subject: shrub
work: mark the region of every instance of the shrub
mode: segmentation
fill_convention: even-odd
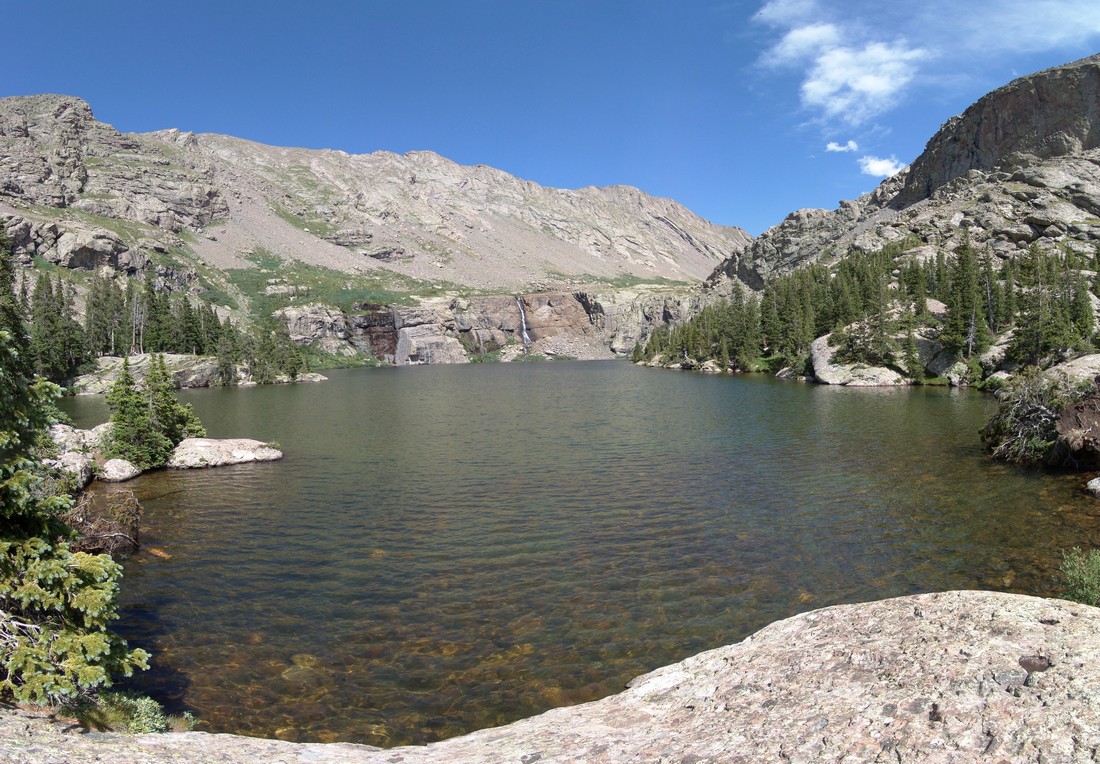
[[[129,691],[105,691],[92,698],[82,698],[77,702],[63,706],[63,711],[73,714],[83,726],[100,731],[116,731],[134,734],[156,733],[170,731],[188,731],[194,729],[196,719],[189,711],[179,715],[167,715],[159,704],[152,698]]]
[[[1063,553],[1063,559],[1060,570],[1061,578],[1064,588],[1064,598],[1076,602],[1092,606],[1100,606],[1100,549],[1091,549],[1087,553],[1076,547]]]
[[[995,458],[1019,464],[1045,464],[1056,467],[1060,454],[1056,449],[1058,438],[1056,427],[1060,414],[1065,407],[1083,398],[1090,386],[1075,383],[1064,377],[1049,377],[1035,367],[1029,367],[1021,372],[1001,389],[998,410],[981,431],[982,442]]]

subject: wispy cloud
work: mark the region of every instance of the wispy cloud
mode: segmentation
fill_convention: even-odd
[[[766,55],[767,62],[773,65],[799,64],[804,60],[836,46],[840,41],[840,32],[836,26],[823,23],[797,27],[789,31]]]
[[[995,0],[987,3],[979,10],[968,8],[966,13],[947,13],[947,8],[958,6],[945,0],[933,0],[915,21],[932,34],[949,34],[950,51],[970,53],[981,52],[984,56],[1049,50],[1065,46],[1083,46],[1100,36],[1100,4],[1093,0]]]
[[[867,155],[859,158],[858,163],[862,174],[881,178],[891,177],[907,167],[907,165],[898,161],[896,157],[882,158],[871,155]]]
[[[760,21],[785,30],[781,38],[761,58],[767,66],[802,69],[803,77],[800,92],[803,105],[818,112],[824,119],[859,125],[891,108],[916,74],[918,63],[929,55],[928,51],[899,37],[889,40],[877,39],[857,26],[832,22],[821,18],[822,10],[816,3],[793,0],[768,0],[755,17]]]
[[[918,85],[959,79],[959,72],[979,73],[995,61],[1003,62],[1010,56],[1069,47],[1079,49],[1100,39],[1100,3],[1095,0],[991,0],[962,9],[957,0],[924,0],[920,3],[883,3],[878,0],[847,0],[842,4],[802,0],[766,0],[753,18],[771,31],[772,42],[760,57],[760,63],[770,68],[797,72],[800,78],[799,94],[802,105],[823,123],[862,127],[894,107]]]
[[[827,152],[837,152],[842,153],[858,151],[859,147],[856,141],[852,140],[848,140],[844,145],[836,142],[829,142],[825,147]]]

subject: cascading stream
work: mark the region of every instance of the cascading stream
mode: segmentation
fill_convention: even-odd
[[[527,326],[523,301],[521,297],[517,296],[515,297],[518,308],[521,322],[523,348],[524,354],[527,354],[529,345],[531,341],[527,330]]]

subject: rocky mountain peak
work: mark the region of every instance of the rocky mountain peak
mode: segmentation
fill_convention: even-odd
[[[961,114],[948,120],[928,143],[926,149],[911,166],[903,188],[892,203],[901,208],[927,198],[938,188],[971,170],[990,171],[1012,161],[1013,155],[1028,155],[1041,159],[1077,154],[1100,146],[1100,58],[1100,54],[1019,78],[983,97]]]
[[[722,264],[708,280],[717,289],[733,277],[759,289],[772,274],[781,274],[818,260],[833,261],[856,249],[874,251],[894,242],[914,242],[950,253],[961,241],[966,227],[973,243],[1002,258],[1035,244],[1043,249],[1066,245],[1090,254],[1100,241],[1100,54],[1020,78],[992,92],[943,125],[908,169],[886,180],[874,192],[840,204],[836,210],[801,210],[792,214]]]

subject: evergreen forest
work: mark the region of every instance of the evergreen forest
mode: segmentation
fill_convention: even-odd
[[[221,320],[210,303],[155,288],[151,281],[95,274],[87,281],[83,323],[76,318],[78,294],[74,285],[45,271],[24,273],[16,291],[16,309],[29,328],[30,352],[34,372],[53,382],[63,382],[93,367],[96,357],[154,353],[176,353],[216,357],[221,384],[233,384],[240,366],[258,383],[267,383],[282,375],[294,378],[308,368],[300,348],[291,340],[284,322],[269,319],[253,327],[238,327],[228,316]],[[8,255],[9,243],[0,240],[0,251]]]
[[[1093,307],[1100,270],[1100,250],[1087,257],[1069,247],[1044,252],[1034,245],[1007,258],[976,252],[964,230],[963,242],[948,256],[941,250],[933,257],[911,257],[908,253],[922,243],[911,237],[874,252],[857,251],[831,265],[816,263],[769,280],[760,294],[748,294],[736,284],[729,298],[711,303],[689,321],[672,327],[657,327],[645,344],[634,347],[633,361],[693,368],[713,359],[723,370],[810,373],[810,344],[828,334],[836,362],[893,368],[917,383],[927,381],[928,348],[945,351],[952,359],[966,362],[968,382],[980,383],[983,373],[979,360],[997,337],[1008,338],[1004,356],[1022,366],[1047,366],[1093,347],[1096,329]]]

